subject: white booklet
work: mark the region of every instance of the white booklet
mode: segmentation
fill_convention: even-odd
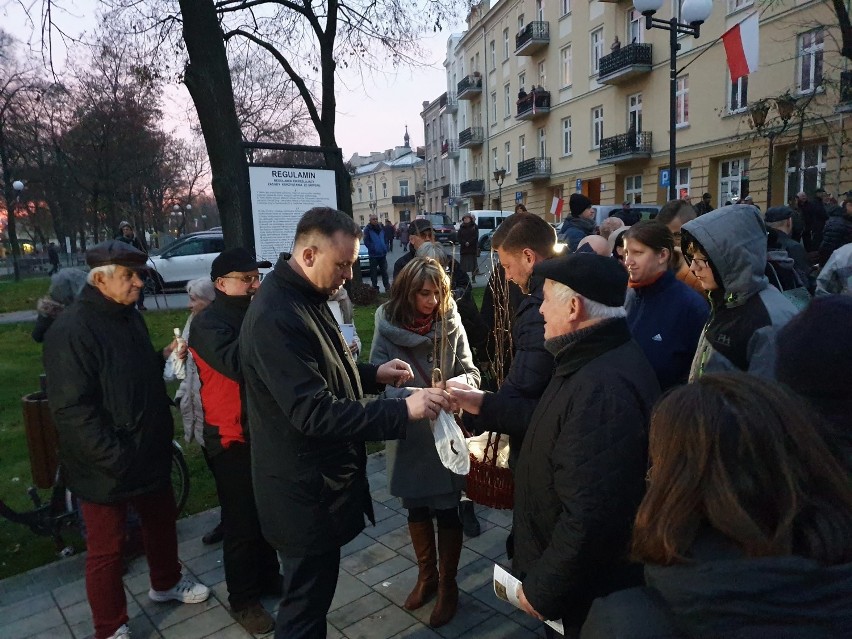
[[[520,581],[500,566],[495,563],[493,582],[495,595],[499,598],[522,610],[518,596],[518,590],[521,585]],[[564,629],[561,620],[550,621],[546,620],[545,623],[554,630],[564,637]]]
[[[347,345],[351,344],[354,340],[355,328],[354,324],[340,324],[340,329],[342,333]]]

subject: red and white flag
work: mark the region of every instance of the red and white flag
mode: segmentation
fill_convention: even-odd
[[[552,202],[550,212],[557,220],[561,218],[561,214],[563,209],[564,199],[554,196]]]
[[[730,29],[722,35],[732,82],[736,82],[739,78],[750,74],[757,70],[759,54],[759,15],[755,13],[750,16]]]

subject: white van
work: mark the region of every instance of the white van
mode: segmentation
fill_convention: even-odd
[[[481,240],[485,235],[494,231],[504,219],[513,214],[513,211],[487,210],[474,210],[467,212],[474,217],[478,230],[478,238]]]

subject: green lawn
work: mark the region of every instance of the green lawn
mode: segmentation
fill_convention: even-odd
[[[32,507],[25,492],[32,482],[21,408],[21,397],[38,390],[41,370],[41,346],[31,340],[32,322],[0,326],[0,342],[3,348],[0,357],[0,497],[16,510]],[[55,559],[53,544],[49,538],[35,536],[27,529],[0,518],[0,579],[49,563]],[[184,441],[181,418],[175,409],[176,438],[183,444],[191,474],[191,492],[184,514],[192,514],[217,506],[215,487],[197,444],[186,445]],[[149,312],[144,315],[154,344],[160,348],[170,341],[173,327],[183,327],[188,311]],[[367,361],[373,334],[375,306],[355,308],[355,324],[362,343],[361,361]],[[21,281],[19,290],[28,289],[34,297],[32,305],[26,304],[25,308],[33,308],[37,297],[46,290],[47,280],[42,278],[43,291],[30,284],[36,280]],[[83,550],[83,541],[70,535],[66,540],[74,543],[78,550]],[[382,449],[383,443],[369,443],[370,452]],[[475,298],[480,304],[483,289],[475,289]],[[177,383],[171,383],[168,390],[173,396]],[[47,498],[47,491],[42,491],[42,496]],[[8,305],[1,292],[0,298]]]
[[[38,299],[46,294],[50,281],[50,277],[40,277],[23,279],[17,282],[7,279],[0,280],[0,313],[27,310],[34,310]]]

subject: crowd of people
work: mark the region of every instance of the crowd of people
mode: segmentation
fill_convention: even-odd
[[[852,362],[852,297],[820,286],[821,243],[835,243],[824,268],[852,245],[852,200],[822,226],[818,248],[796,243],[792,208],[775,206],[764,213],[746,202],[700,212],[683,199],[667,203],[656,218],[627,225],[616,215],[596,228],[591,201],[577,193],[569,199],[570,216],[559,231],[524,209],[505,219],[491,237],[496,263],[479,310],[470,292],[477,260],[457,261],[436,243],[429,220],[414,220],[407,228],[410,249],[395,263],[386,301],[377,309],[370,351],[362,353],[344,286],[358,266],[359,240],[387,251],[382,225],[360,229],[350,216],[332,209],[310,209],[298,223],[292,254],[282,254],[274,266],[239,248],[226,250],[213,263],[210,279],[188,283],[191,314],[180,340],[156,351],[136,309],[145,254],[127,241],[109,241],[89,249],[87,284],[62,283],[63,300],[41,327],[49,402],[59,431],[60,457],[89,529],[86,583],[97,639],[129,637],[128,615],[120,582],[124,519],[129,505],[138,513],[151,574],[150,599],[200,602],[210,591],[180,574],[168,466],[173,424],[162,373],[167,360],[186,361],[177,399],[187,438],[201,443],[220,498],[225,576],[231,615],[251,633],[275,632],[276,639],[325,638],[326,616],[337,585],[341,549],[375,519],[366,472],[366,441],[387,440],[388,490],[405,508],[419,576],[403,606],[413,611],[436,599],[428,623],[438,629],[463,612],[456,577],[464,534],[479,534],[464,479],[442,465],[429,425],[443,413],[457,413],[468,433],[497,432],[509,436],[515,489],[512,533],[506,541],[522,609],[539,620],[562,620],[566,637],[840,637],[852,635],[852,399],[843,372]],[[272,593],[282,597],[276,619],[261,607],[260,597]],[[797,279],[787,289],[782,280],[783,250]],[[822,294],[797,306],[799,288]]]

